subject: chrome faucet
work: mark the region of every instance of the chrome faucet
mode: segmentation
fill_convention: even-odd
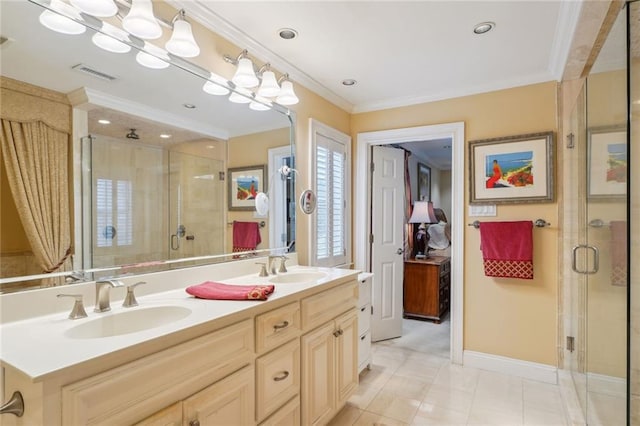
[[[283,256],[269,255],[268,258],[268,269],[270,274],[273,275],[277,275],[277,272],[275,264],[275,260],[282,257]]]
[[[111,310],[110,306],[109,289],[113,287],[121,287],[124,285],[121,281],[113,279],[109,279],[103,280],[96,281],[96,302],[94,312],[105,312]]]

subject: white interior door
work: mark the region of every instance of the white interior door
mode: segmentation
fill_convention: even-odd
[[[404,258],[403,254],[404,238],[404,215],[405,195],[404,172],[404,150],[377,146],[373,146],[373,157],[374,168],[372,179],[372,232],[373,236],[372,251],[373,290],[372,303],[373,308],[372,325],[372,341],[378,341],[401,336],[402,332],[403,297],[403,280]]]

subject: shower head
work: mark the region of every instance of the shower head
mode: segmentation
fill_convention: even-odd
[[[140,138],[138,134],[136,133],[136,129],[130,129],[130,131],[127,135],[126,133],[126,138],[130,139],[134,139],[137,140]]]

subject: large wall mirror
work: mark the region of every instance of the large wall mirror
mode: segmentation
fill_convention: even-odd
[[[205,83],[211,87],[210,71],[171,55],[165,69],[149,69],[136,62],[142,42],[134,38],[130,53],[111,53],[98,48],[90,40],[100,27],[95,18],[85,17],[86,31],[79,35],[60,34],[44,27],[38,20],[49,0],[2,2],[0,55],[2,92],[1,108],[3,148],[0,160],[1,206],[0,217],[0,292],[16,291],[127,273],[141,273],[239,258],[233,239],[234,221],[256,223],[260,231],[256,251],[294,246],[295,210],[287,204],[294,187],[293,176],[284,178],[276,172],[284,164],[293,167],[294,140],[291,113],[275,103],[271,108],[250,108],[248,103],[231,103],[228,96],[216,96],[203,90]],[[267,215],[259,216],[253,208],[237,209],[229,204],[239,187],[228,182],[243,176],[229,171],[251,168],[260,173],[259,189],[267,191],[272,204]],[[42,200],[60,208],[41,209]],[[19,139],[23,139],[22,148],[10,148]],[[25,168],[38,171],[25,179]],[[42,234],[36,239],[28,233]]]

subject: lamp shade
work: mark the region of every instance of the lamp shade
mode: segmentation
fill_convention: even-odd
[[[115,15],[118,11],[117,7],[113,0],[70,0],[71,4],[77,8],[81,11],[90,15],[98,17],[110,17]]]
[[[158,39],[162,34],[162,30],[153,13],[153,6],[151,0],[132,0],[132,5],[128,14],[123,18],[122,23],[124,29],[133,35],[145,39]]]
[[[259,82],[254,70],[252,61],[248,58],[244,57],[239,59],[236,72],[232,79],[232,81],[236,86],[244,88],[251,88],[257,86]]]
[[[96,32],[92,37],[92,42],[97,46],[107,51],[115,53],[128,53],[132,47],[120,40],[129,40],[126,32],[106,22],[103,22],[101,32]]]
[[[280,92],[280,88],[277,82],[274,71],[267,70],[262,73],[262,81],[257,93],[260,97],[276,97]]]
[[[52,0],[50,6],[54,11],[50,10],[46,10],[39,16],[39,20],[42,25],[51,30],[59,33],[71,35],[76,35],[84,33],[87,30],[85,26],[73,20],[73,19],[82,20],[79,12],[73,7],[59,0]]]
[[[280,94],[276,97],[276,102],[282,105],[296,105],[299,101],[298,97],[295,95],[292,82],[288,80],[284,80],[281,85],[281,89]]]
[[[230,96],[229,97],[229,101],[235,103],[248,103],[252,102],[251,94],[252,93],[247,90],[242,88],[237,87],[235,91],[231,92]]]
[[[254,100],[250,102],[249,108],[253,110],[260,111],[265,111],[271,109],[271,102],[267,99],[264,98],[260,96],[255,96]]]
[[[229,94],[230,91],[227,87],[227,80],[220,76],[211,72],[209,80],[203,85],[203,91],[209,94],[221,96]]]
[[[433,207],[433,203],[426,201],[415,201],[412,213],[408,223],[437,223],[437,221]]]
[[[200,49],[195,40],[192,31],[191,25],[184,19],[177,19],[174,24],[172,36],[165,46],[167,50],[171,53],[181,57],[185,57],[189,58],[198,56],[200,53]]]
[[[136,56],[136,60],[139,64],[152,69],[163,69],[169,67],[169,58],[166,52],[162,49],[154,45],[145,42],[144,51],[139,51]]]

